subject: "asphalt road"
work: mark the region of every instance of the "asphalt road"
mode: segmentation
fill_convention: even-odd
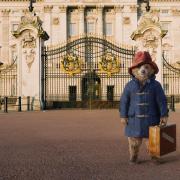
[[[148,154],[146,152],[144,143],[141,148],[140,155],[141,164],[133,166],[128,163],[129,154],[128,153],[128,143],[123,131],[123,127],[120,123],[119,115],[117,110],[61,110],[57,111],[35,112],[0,114],[0,180],[180,180],[180,112],[171,113],[169,123],[177,123],[177,151],[162,157],[162,165],[155,165],[150,163]]]

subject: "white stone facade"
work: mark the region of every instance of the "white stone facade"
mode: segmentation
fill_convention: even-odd
[[[136,29],[137,25],[137,14],[136,10],[137,5],[135,0],[123,1],[115,1],[83,0],[38,0],[34,5],[34,9],[36,13],[41,19],[43,22],[43,27],[45,31],[49,34],[50,38],[46,43],[46,45],[50,45],[62,43],[68,39],[88,32],[93,33],[98,35],[107,34],[108,38],[112,39],[119,43],[123,43],[134,44],[130,37],[132,31]],[[26,13],[29,5],[29,1],[10,1],[0,0],[0,61],[7,63],[11,63],[16,55],[16,49],[15,38],[12,36],[11,31],[15,30],[20,21],[21,16]]]
[[[132,33],[137,27],[138,18],[137,20],[138,1],[134,0],[64,0],[38,0],[34,5],[34,9],[36,13],[41,19],[43,22],[43,27],[50,37],[46,44],[51,45],[58,44],[66,41],[70,38],[89,32],[98,35],[105,35],[112,40],[121,44],[125,43],[134,45],[135,43],[130,37]],[[13,0],[0,0],[0,61],[10,64],[17,55],[18,57],[15,39],[11,32],[17,28],[17,26],[20,22],[21,16],[26,13],[29,5],[29,1]],[[153,0],[150,3],[151,9],[159,14],[162,27],[166,30],[168,30],[168,34],[163,38],[163,49],[167,50],[167,54],[172,64],[180,60],[180,45],[179,47],[180,39],[180,1],[176,0],[173,1]],[[145,7],[141,3],[141,10]]]
[[[178,0],[171,1],[159,0],[151,0],[151,7],[154,12],[158,12],[156,13],[159,14],[161,23],[164,30],[168,30],[168,32],[166,36],[164,37],[162,42],[163,50],[165,50],[168,57],[168,61],[173,64],[174,64],[179,61],[180,61],[180,45],[179,47],[180,39],[180,1]]]

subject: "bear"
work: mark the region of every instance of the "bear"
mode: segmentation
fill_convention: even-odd
[[[146,147],[148,153],[149,145],[149,127],[159,125],[166,125],[168,120],[168,110],[166,98],[164,91],[160,83],[155,79],[157,74],[159,70],[156,64],[152,59],[148,51],[138,51],[135,55],[133,59],[132,66],[127,70],[131,76],[131,80],[125,85],[123,92],[120,99],[120,105],[119,109],[121,121],[125,127],[125,134],[128,138],[129,150],[130,157],[129,160],[130,164],[136,164],[141,162],[138,160],[139,150],[143,140],[145,140]],[[151,162],[158,164],[160,163],[160,159],[150,155]]]

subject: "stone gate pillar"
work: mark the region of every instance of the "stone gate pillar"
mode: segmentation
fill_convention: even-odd
[[[31,99],[30,104],[32,109],[37,110],[41,109],[42,107],[42,92],[41,75],[42,71],[41,62],[41,51],[45,40],[48,40],[49,37],[47,33],[43,30],[42,26],[42,22],[38,16],[36,16],[32,13],[29,12],[25,14],[27,15],[21,17],[21,22],[17,30],[13,32],[13,34],[16,38],[18,53],[17,51],[18,56],[17,63],[17,78],[18,96],[21,96],[24,101],[28,96],[32,97],[29,99]],[[25,100],[23,104],[27,104]]]
[[[162,52],[162,38],[166,35],[167,31],[163,31],[160,24],[159,18],[157,13],[152,11],[150,12],[145,12],[139,20],[138,23],[137,29],[132,33],[131,38],[136,41],[137,50],[149,51],[150,55],[151,54],[153,61],[155,61],[158,66],[159,70],[159,72],[156,76],[158,81],[163,85],[163,71]]]

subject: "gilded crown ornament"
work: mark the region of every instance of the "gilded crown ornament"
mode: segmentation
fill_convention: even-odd
[[[120,59],[116,57],[116,56],[109,52],[107,53],[105,53],[103,57],[102,57],[100,62],[99,63],[101,71],[102,72],[108,73],[107,74],[109,78],[112,74],[120,72]]]
[[[62,66],[61,66],[63,71],[67,73],[71,76],[72,76],[81,72],[81,62],[79,58],[80,57],[75,56],[77,55],[67,54],[68,55],[64,56],[62,61],[61,62]]]

